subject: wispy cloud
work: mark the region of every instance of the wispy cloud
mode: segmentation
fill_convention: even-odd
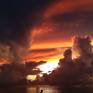
[[[63,57],[63,52],[66,51],[64,50],[68,48],[51,48],[47,49],[40,49],[36,50],[38,49],[30,51],[29,52],[27,56],[25,56],[25,60],[29,60],[28,61],[30,60],[37,61],[45,60],[44,61],[54,60],[58,60]]]
[[[93,0],[55,0],[55,2],[50,5],[46,10],[44,14],[45,19],[46,18],[58,15],[59,14],[61,14],[71,12],[82,11],[80,12],[89,11],[93,11]]]

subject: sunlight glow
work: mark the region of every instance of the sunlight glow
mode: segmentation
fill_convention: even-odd
[[[54,70],[54,69],[58,67],[58,61],[54,62],[48,62],[42,65],[38,66],[38,67],[42,72],[43,73],[47,73],[47,74]]]
[[[26,79],[29,81],[33,81],[36,80],[36,75],[27,75]]]

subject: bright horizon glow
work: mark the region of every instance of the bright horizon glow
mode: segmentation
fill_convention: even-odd
[[[93,40],[92,38],[91,44],[93,47]]]
[[[58,61],[51,61],[49,62],[48,62],[44,64],[38,66],[37,68],[39,68],[42,72],[43,73],[47,73],[47,74],[51,71],[52,71],[56,68],[58,67]]]
[[[64,42],[64,44],[61,43],[63,42],[46,42],[45,40],[45,42],[33,44],[32,45],[30,49],[45,49],[54,48],[67,47],[72,47],[72,42]],[[56,45],[57,45],[57,46],[56,47]]]
[[[26,79],[29,81],[33,81],[36,80],[36,75],[27,75]]]

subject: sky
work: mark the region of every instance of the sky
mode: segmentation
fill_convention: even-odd
[[[11,43],[15,43],[17,45],[22,47],[23,48],[29,49],[29,54],[25,57],[28,58],[32,60],[46,60],[50,61],[51,60],[53,61],[61,58],[63,50],[63,49],[59,47],[71,47],[73,43],[73,37],[77,35],[82,36],[86,35],[90,35],[92,40],[93,38],[93,0],[1,0],[0,3],[0,27],[0,43],[3,44],[11,45]]]

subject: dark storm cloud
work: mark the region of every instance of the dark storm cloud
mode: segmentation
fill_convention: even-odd
[[[68,33],[71,37],[72,33],[75,34],[80,34],[78,35],[82,34],[80,35],[84,34],[82,35],[88,34],[89,36],[89,34],[93,35],[93,25],[92,27],[93,23],[93,0],[57,0],[50,5],[49,6],[46,10],[44,14],[44,18],[51,19],[57,24],[59,25],[59,26],[56,32],[59,31],[64,32],[64,36],[68,36],[69,38]]]
[[[46,10],[44,14],[44,17],[47,18],[51,18],[52,16],[56,16],[57,15],[67,13],[74,12],[78,11],[76,12],[81,11],[81,12],[86,11],[93,11],[93,0],[54,0],[56,1],[52,3]]]
[[[93,25],[92,27],[93,23],[93,12],[86,12],[88,11],[84,12],[79,12],[75,11],[77,12],[66,13],[58,15],[54,17],[53,16],[54,23],[55,21],[58,25],[59,23],[59,29],[62,29],[61,31],[66,31],[68,35],[70,31],[70,33],[78,34],[76,33],[83,34],[89,34],[93,35],[92,29],[93,31]],[[57,30],[59,31],[61,30]]]
[[[29,32],[29,28],[30,28],[34,25],[38,23],[39,20],[40,22],[40,15],[45,7],[47,7],[48,4],[51,3],[52,0],[51,1],[49,0],[1,0],[0,3],[0,41],[5,42],[10,42],[10,40],[11,40],[18,43],[22,45],[25,45],[26,46],[28,42],[28,36],[29,38],[28,34],[31,32]]]

